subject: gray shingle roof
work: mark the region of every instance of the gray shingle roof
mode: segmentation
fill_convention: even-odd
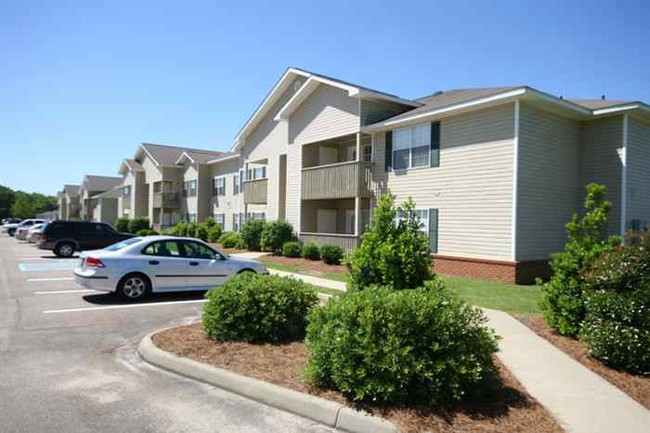
[[[240,154],[236,152],[226,152],[228,153],[224,153],[218,157],[214,158],[213,158],[210,160],[209,161],[213,163],[219,162],[221,160],[229,158]]]
[[[165,145],[149,143],[142,143],[142,147],[153,157],[158,164],[166,166],[175,165],[178,158],[179,158],[183,151],[190,152],[205,153],[209,153],[213,151],[201,149],[196,149],[169,145]],[[214,158],[215,156],[210,157]]]
[[[83,185],[86,191],[107,191],[117,187],[122,184],[122,178],[120,177],[99,176],[95,175],[86,175],[84,179]]]
[[[116,198],[120,197],[121,193],[122,192],[120,187],[117,187],[112,189],[95,195],[90,198]]]
[[[78,185],[64,185],[63,192],[68,195],[73,196],[78,195],[79,193],[80,186]]]
[[[616,100],[612,100],[592,99],[594,100],[586,99],[571,99],[569,101],[584,107],[592,110],[606,108],[630,103],[633,101]]]
[[[204,164],[211,160],[219,158],[225,155],[223,152],[215,151],[205,151],[189,150],[185,150],[185,154],[186,153],[196,162],[200,164]]]
[[[138,171],[142,171],[144,170],[140,163],[133,159],[125,159],[124,162],[128,166],[130,170]]]

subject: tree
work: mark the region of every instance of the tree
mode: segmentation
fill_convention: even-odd
[[[22,191],[17,191],[14,193],[15,199],[11,207],[11,214],[13,217],[25,219],[26,218],[31,218],[40,213],[53,210],[57,208],[57,201],[55,197],[45,195],[37,193],[26,193]]]
[[[0,186],[0,219],[8,217],[11,215],[11,208],[15,200],[15,192],[11,189],[4,186]]]

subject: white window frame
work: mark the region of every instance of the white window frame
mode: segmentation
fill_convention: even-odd
[[[213,191],[213,196],[225,196],[226,194],[226,176],[217,176],[213,177],[212,185]]]
[[[239,193],[240,189],[240,174],[238,173],[234,175],[233,176],[233,195],[235,195]]]
[[[397,129],[393,131],[393,139],[392,158],[393,170],[397,171],[430,167],[431,161],[431,123],[422,123],[415,125]],[[413,150],[419,148],[427,146],[427,156],[425,164],[413,166]],[[396,167],[397,158],[395,153],[409,149],[408,165],[405,167]],[[399,143],[400,135],[405,135],[408,134],[407,143]],[[420,141],[421,132],[424,132],[425,139]]]
[[[217,212],[213,214],[213,217],[216,223],[220,226],[222,230],[225,229],[225,213],[221,212]]]
[[[420,221],[421,225],[420,227],[420,231],[424,232],[428,238],[429,234],[429,208],[417,208],[412,210],[416,215],[420,216]],[[394,222],[398,224],[403,217],[404,219],[404,215],[396,215]],[[423,216],[418,215],[419,212]]]

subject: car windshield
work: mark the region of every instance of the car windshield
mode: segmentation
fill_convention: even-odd
[[[117,251],[124,248],[128,246],[136,243],[142,240],[142,238],[135,237],[137,238],[131,238],[117,243],[104,248],[104,250],[109,251]]]

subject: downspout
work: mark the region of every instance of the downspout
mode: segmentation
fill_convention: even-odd
[[[511,257],[512,261],[516,261],[517,257],[517,229],[518,207],[518,181],[519,159],[519,134],[520,112],[520,100],[515,100],[514,119],[513,155],[512,203],[512,236]]]

